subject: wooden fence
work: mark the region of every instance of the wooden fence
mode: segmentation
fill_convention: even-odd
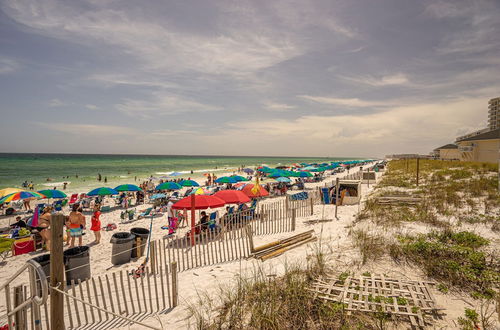
[[[73,281],[62,290],[58,288],[49,288],[50,292],[56,290],[64,294],[64,315],[60,316],[64,319],[65,329],[107,329],[122,326],[133,323],[145,328],[157,328],[142,323],[141,320],[153,314],[167,312],[178,304],[177,273],[175,263],[169,267],[160,264],[156,273],[146,267],[142,276],[138,277],[133,276],[135,270],[128,271],[124,270],[98,276],[94,276],[84,281]],[[47,299],[41,306],[29,305],[15,315],[16,329],[50,329],[50,299]],[[15,286],[9,292],[14,298],[14,307],[20,305],[29,297],[34,296],[33,287],[40,291],[40,283],[34,286],[26,285]]]

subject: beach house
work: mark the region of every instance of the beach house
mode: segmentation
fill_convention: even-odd
[[[489,131],[473,136],[456,140],[456,144],[458,145],[459,159],[465,161],[475,161],[495,163],[499,161],[500,145],[500,128]]]
[[[434,149],[433,154],[437,159],[446,160],[458,160],[460,159],[460,155],[459,148],[456,144],[447,144],[438,148]]]

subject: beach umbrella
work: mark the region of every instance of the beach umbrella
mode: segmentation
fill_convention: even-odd
[[[249,181],[248,179],[242,176],[237,175],[234,175],[230,177],[234,179],[238,182],[245,181]]]
[[[255,186],[254,184],[248,184],[243,187],[242,192],[246,194],[248,197],[253,198],[268,196],[270,194],[269,193],[265,188],[260,185]]]
[[[17,192],[7,195],[0,199],[0,204],[12,202],[13,201],[26,199],[31,198],[46,198],[45,195],[32,191],[19,191],[21,192]]]
[[[304,167],[300,170],[306,171],[310,170],[314,170],[317,168],[314,166],[308,166]]]
[[[166,198],[166,194],[160,193],[156,194],[154,194],[149,198],[152,199]]]
[[[200,187],[199,188],[193,189],[190,194],[201,195],[209,194],[209,191],[206,190]]]
[[[181,186],[188,187],[196,187],[200,185],[195,181],[191,180],[190,180],[183,180],[179,183]]]
[[[277,182],[286,183],[292,182],[290,181],[292,180],[286,177],[280,177],[276,179]]]
[[[132,184],[122,184],[124,185],[120,185],[116,187],[115,186],[115,190],[120,192],[131,191],[142,191],[142,189],[136,185]]]
[[[102,187],[94,189],[87,193],[87,196],[97,196],[116,195],[120,193],[114,189],[107,187]]]
[[[59,190],[49,189],[45,190],[41,190],[37,192],[43,195],[47,197],[45,198],[55,198],[53,199],[62,198],[66,198],[67,196],[65,193]]]
[[[248,174],[253,174],[254,172],[254,170],[249,168],[244,168],[242,171]]]
[[[5,188],[0,190],[0,198],[1,198],[8,195],[18,192],[22,191],[22,189],[14,188]]]
[[[314,176],[309,172],[303,171],[298,173],[298,177],[310,177]]]
[[[175,182],[165,182],[160,184],[154,189],[159,190],[177,190],[182,188],[183,187],[179,184]]]
[[[246,194],[241,191],[237,190],[221,190],[214,194],[214,196],[218,197],[226,202],[226,203],[231,204],[235,204],[246,203],[250,201],[250,199]]]
[[[221,207],[225,205],[225,201],[213,195],[192,195],[186,197],[175,203],[172,207],[174,209],[189,209],[193,208],[192,202],[194,202],[194,209],[201,209],[214,208]],[[191,200],[194,198],[194,201]]]
[[[239,182],[241,183],[237,183],[233,185],[233,188],[237,188],[235,189],[240,190],[248,183],[244,182]]]
[[[231,184],[239,182],[235,179],[236,178],[230,177],[224,176],[226,177],[221,177],[215,180],[215,183],[231,183]]]

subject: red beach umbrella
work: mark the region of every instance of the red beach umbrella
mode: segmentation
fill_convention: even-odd
[[[221,190],[213,195],[225,201],[226,203],[231,204],[235,204],[246,203],[250,201],[250,199],[246,194],[241,191],[237,190]]]
[[[192,200],[192,196],[194,196],[194,209],[201,210],[199,209],[215,208],[220,207],[225,205],[225,201],[213,195],[193,195],[186,197],[175,203],[172,207],[174,209],[193,209]]]
[[[254,184],[246,184],[241,191],[251,198],[264,197],[269,195],[269,192],[264,188],[260,185],[259,186],[258,190],[254,191]]]

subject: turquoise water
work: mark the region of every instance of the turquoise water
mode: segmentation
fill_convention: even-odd
[[[198,179],[201,184],[204,172],[219,173],[233,171],[241,166],[252,167],[264,164],[271,166],[284,165],[303,162],[307,163],[343,160],[354,158],[299,158],[277,157],[237,157],[215,156],[170,156],[148,155],[99,155],[77,154],[0,154],[0,188],[11,187],[21,187],[22,182],[26,181],[35,183],[35,190],[49,189],[55,186],[61,190],[63,182],[68,182],[67,191],[84,191],[88,189],[101,186],[114,186],[124,183],[138,183],[151,176],[156,177],[166,176],[170,172],[174,171],[184,173],[181,177]],[[107,178],[107,183],[97,181],[98,173]]]

